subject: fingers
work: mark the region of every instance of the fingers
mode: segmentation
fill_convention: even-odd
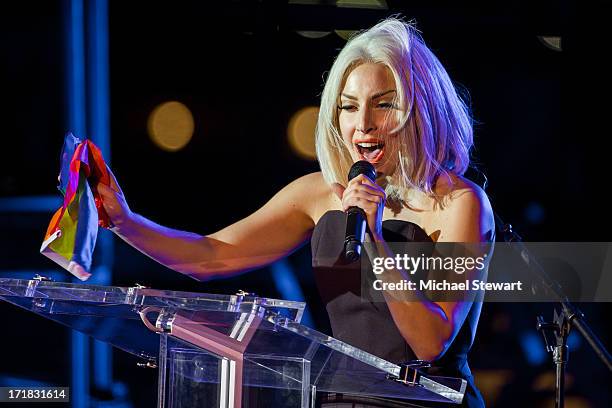
[[[361,208],[367,212],[374,212],[380,204],[384,205],[386,199],[386,195],[383,189],[367,177],[363,175],[359,175],[350,180],[346,188],[338,183],[333,183],[331,187],[334,193],[340,200],[345,211],[352,206],[356,206]]]
[[[352,183],[357,183],[366,184],[372,186],[377,186],[375,182],[363,174],[360,174],[355,177],[349,181],[349,185]]]
[[[384,193],[384,190],[378,185],[373,181],[366,176],[361,174],[356,177],[350,180],[349,183],[347,187],[353,185],[361,185],[368,186],[374,189]]]
[[[351,180],[348,185],[347,188],[348,191],[346,193],[350,192],[354,190],[357,191],[362,192],[380,197],[383,201],[386,200],[386,195],[383,189],[367,177],[363,175],[359,175]]]
[[[345,212],[351,207],[357,207],[363,210],[367,216],[367,220],[369,231],[376,237],[382,237],[382,216],[385,208],[386,196],[384,190],[373,181],[364,175],[360,175],[350,180],[342,195],[342,207]],[[334,188],[336,195],[341,190]]]
[[[96,186],[98,193],[104,197],[112,197],[117,193],[114,189],[109,186],[102,183],[98,183]]]
[[[370,196],[365,196],[353,195],[345,198],[342,202],[343,210],[345,211],[352,207],[358,207],[363,209],[366,213],[375,212],[380,204],[380,198],[373,198]]]
[[[386,197],[384,190],[366,185],[362,184],[355,184],[357,185],[348,186],[346,194],[354,194],[352,193],[363,195],[372,196],[380,198],[380,201],[385,201]]]
[[[363,187],[356,187],[358,188],[347,189],[347,191],[345,194],[345,198],[348,199],[356,198],[371,202],[380,203],[384,202],[384,197],[376,192]]]
[[[132,213],[126,201],[123,193],[117,182],[115,177],[107,164],[106,168],[109,175],[109,185],[99,182],[96,186],[97,191],[100,196],[102,204],[110,220],[110,225],[114,232],[118,232],[120,226],[130,219]]]
[[[123,195],[123,193],[118,183],[116,178],[108,165],[106,165],[106,168],[109,174],[110,178],[110,185],[113,190]]]
[[[351,180],[344,192],[342,202],[344,211],[353,206],[360,207],[367,213],[375,213],[381,205],[384,207],[386,196],[384,190],[369,179],[366,176],[360,175]]]
[[[113,208],[113,203],[117,203],[117,198],[116,196],[117,192],[110,187],[102,183],[98,183],[96,187],[98,192],[102,199],[102,203],[105,209],[110,210]]]
[[[121,193],[116,191],[111,187],[102,183],[98,183],[96,187],[101,198],[101,201],[104,208],[111,221],[111,225],[116,226],[122,225],[131,216],[131,212],[127,203],[124,197]]]
[[[98,192],[102,199],[102,203],[106,209],[112,209],[115,207],[119,200],[124,200],[123,196],[118,192],[109,186],[101,183],[98,183],[96,187]]]

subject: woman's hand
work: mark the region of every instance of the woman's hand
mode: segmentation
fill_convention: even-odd
[[[342,202],[343,211],[347,211],[351,207],[359,207],[365,212],[368,225],[373,241],[382,241],[382,218],[386,200],[386,195],[383,189],[365,175],[361,174],[350,180],[346,188],[335,182],[333,188],[335,193]]]
[[[126,201],[123,193],[114,175],[107,165],[107,170],[110,176],[110,187],[101,183],[99,183],[96,187],[101,198],[103,206],[108,215],[113,226],[119,229],[128,221],[130,220],[133,215]]]

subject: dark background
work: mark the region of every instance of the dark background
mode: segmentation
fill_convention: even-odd
[[[489,180],[488,192],[495,210],[528,241],[609,241],[608,170],[609,79],[603,2],[591,2],[588,7],[572,2],[509,2],[493,4],[439,2],[435,6],[425,2],[408,6],[388,0],[388,10],[337,8],[332,5],[297,5],[266,1],[180,2],[110,1],[109,10],[111,164],[132,209],[164,225],[208,234],[251,213],[291,180],[318,169],[318,163],[297,158],[286,143],[286,128],[291,115],[303,106],[318,104],[324,76],[344,42],[333,29],[363,29],[394,13],[415,19],[428,45],[436,53],[457,85],[468,91],[475,120],[475,162]],[[57,161],[66,129],[65,1],[13,2],[0,12],[0,67],[2,134],[0,169],[0,199],[39,195],[56,195]],[[552,304],[485,304],[470,362],[489,406],[551,406],[554,368],[534,327],[536,314],[552,315]],[[69,368],[68,331],[14,307],[0,303],[3,320],[0,378],[19,378],[58,385],[68,384]],[[137,282],[151,287],[199,292],[232,293],[242,288],[267,297],[280,297],[268,268],[222,281],[201,283],[164,268],[115,238],[113,286],[132,286]],[[0,211],[0,275],[57,268],[37,251],[52,212]],[[573,332],[568,378],[568,407],[603,407],[610,398],[610,377],[583,340]],[[179,100],[191,109],[195,122],[194,138],[184,149],[174,153],[162,151],[149,140],[146,127],[148,115],[156,105],[169,100]],[[136,358],[118,350],[114,356],[116,382],[128,390],[123,399],[137,407],[154,405],[156,373],[136,368]],[[311,275],[308,244],[288,259],[300,281],[317,329],[330,332]],[[609,304],[580,305],[604,343],[609,345]],[[551,50],[537,36],[561,36],[563,51]],[[304,38],[297,30],[333,31],[320,39]]]

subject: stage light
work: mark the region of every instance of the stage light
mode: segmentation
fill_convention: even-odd
[[[288,4],[293,5],[323,6],[329,6],[335,4],[336,7],[352,8],[375,9],[389,9],[386,0],[336,0],[335,2],[331,2],[324,0],[288,0]]]
[[[331,33],[330,31],[296,31],[297,33],[298,34],[306,38],[313,39],[317,39],[325,37]]]
[[[336,0],[336,6],[340,8],[351,8],[372,9],[376,9],[380,10],[381,9],[388,10],[389,8],[385,0]]]
[[[354,34],[358,32],[357,30],[334,30],[334,31],[338,36],[347,41],[352,38]]]
[[[315,130],[319,109],[318,107],[311,106],[303,108],[294,114],[290,120],[287,132],[289,144],[293,151],[300,157],[307,160],[316,160],[315,137]]]
[[[548,48],[555,51],[562,51],[562,37],[558,36],[538,36],[538,39]]]
[[[147,128],[149,136],[154,143],[161,149],[172,152],[177,151],[185,147],[192,138],[194,130],[194,122],[192,113],[185,105],[177,101],[170,101],[158,105],[149,115]]]
[[[384,10],[390,10],[386,0],[338,0],[330,2],[323,0],[289,0],[288,4],[292,5],[315,6],[323,6],[325,7],[334,6],[338,8],[349,9]],[[331,31],[310,31],[298,30],[297,33],[303,37],[315,39],[322,38],[328,35]],[[349,40],[358,30],[351,30],[338,29],[333,30],[337,35],[345,40]]]

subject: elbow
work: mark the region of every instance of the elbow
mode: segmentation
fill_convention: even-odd
[[[418,359],[433,362],[443,357],[450,347],[452,343],[453,338],[452,334],[444,334],[424,342],[415,352]]]
[[[418,359],[426,361],[433,362],[441,358],[445,353],[448,349],[447,345],[443,343],[433,343],[425,347],[424,347],[415,353]]]

